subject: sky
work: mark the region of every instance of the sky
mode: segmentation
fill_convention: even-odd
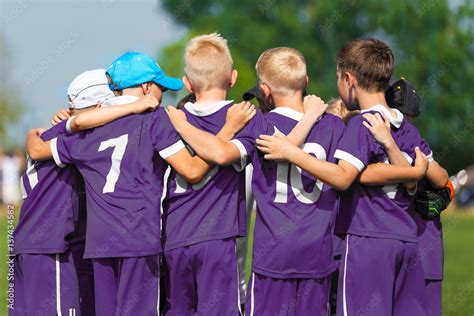
[[[3,52],[0,62],[0,79],[4,85],[18,97],[24,112],[19,122],[9,126],[8,137],[16,143],[23,142],[29,129],[35,127],[47,127],[52,116],[57,109],[67,107],[66,89],[71,80],[83,71],[98,68],[106,68],[114,59],[127,50],[135,50],[157,57],[161,48],[181,38],[187,32],[184,28],[176,25],[172,16],[167,14],[160,6],[160,0],[58,0],[54,1],[48,0],[39,1],[29,0],[0,0],[1,31],[0,36],[0,46]],[[166,63],[160,62],[162,67],[166,72]]]

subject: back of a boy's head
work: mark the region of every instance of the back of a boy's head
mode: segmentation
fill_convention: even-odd
[[[362,38],[348,42],[339,52],[337,58],[337,66],[339,71],[352,73],[355,77],[360,87],[370,92],[384,92],[388,86],[393,72],[394,62],[394,57],[391,48],[385,42],[372,38]]]
[[[185,66],[184,70],[187,77],[193,86],[194,90],[198,92],[213,89],[228,89],[233,68],[233,61],[226,40],[217,33],[198,36],[190,40],[185,49],[184,60]]]
[[[307,84],[307,72],[305,59],[302,53],[296,49],[287,47],[279,47],[266,50],[260,56],[256,64],[256,69],[259,80],[269,86],[273,94],[278,95],[284,95],[293,94],[299,90],[304,90]]]

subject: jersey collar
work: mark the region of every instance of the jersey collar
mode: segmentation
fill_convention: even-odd
[[[384,106],[380,104],[378,104],[366,109],[361,111],[361,113],[364,113],[370,111],[374,111],[378,112],[388,118],[390,122],[394,127],[399,128],[400,128],[401,125],[403,121],[404,116],[403,115],[399,110],[391,108],[396,114],[395,118],[393,117],[390,111]]]
[[[116,96],[112,98],[108,99],[103,103],[102,102],[101,107],[106,107],[110,106],[126,104],[134,102],[140,99],[139,98],[139,97],[128,95],[124,95],[122,96]]]
[[[276,108],[269,112],[274,113],[276,113],[281,115],[292,119],[296,121],[300,121],[302,118],[304,114],[300,112],[294,110],[288,107],[276,107]]]
[[[233,100],[223,100],[212,104],[204,106],[205,107],[196,107],[195,103],[187,102],[184,106],[188,112],[189,111],[192,114],[196,116],[207,116],[212,114],[218,111],[224,107],[225,106],[233,102]]]

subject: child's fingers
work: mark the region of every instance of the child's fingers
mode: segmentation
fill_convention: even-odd
[[[270,147],[268,146],[272,143],[270,141],[259,138],[259,139],[256,140],[257,145],[261,146]]]
[[[269,148],[261,146],[257,146],[257,149],[262,152],[265,153],[270,153],[270,152]]]
[[[364,126],[368,129],[369,129],[370,132],[372,129],[372,127],[368,122],[364,121],[362,122]]]

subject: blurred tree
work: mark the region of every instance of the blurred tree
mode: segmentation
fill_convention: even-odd
[[[0,61],[1,65],[0,72],[0,128],[0,148],[7,148],[13,145],[11,141],[7,138],[7,129],[8,125],[14,124],[18,119],[21,113],[20,105],[16,97],[11,90],[9,90],[6,84],[6,69],[5,65],[6,61],[6,56],[5,49],[0,37]]]
[[[288,46],[297,48],[303,52],[307,60],[310,81],[308,91],[317,94],[326,99],[337,95],[335,58],[339,49],[348,41],[357,37],[370,36],[381,38],[390,44],[396,57],[395,75],[404,76],[415,84],[424,97],[423,113],[416,123],[435,151],[435,157],[452,172],[456,171],[474,162],[474,145],[471,135],[474,128],[471,85],[474,80],[474,3],[469,0],[451,2],[447,0],[399,1],[372,1],[358,2],[351,0],[317,1],[303,0],[290,1],[262,0],[203,0],[199,1],[183,0],[163,0],[162,5],[170,14],[170,20],[188,28],[189,32],[183,39],[165,48],[160,58],[172,74],[181,76],[183,67],[182,57],[185,44],[190,37],[203,33],[218,32],[227,38],[239,76],[238,84],[230,93],[230,98],[240,100],[242,93],[257,82],[254,66],[260,53],[269,47]]]

